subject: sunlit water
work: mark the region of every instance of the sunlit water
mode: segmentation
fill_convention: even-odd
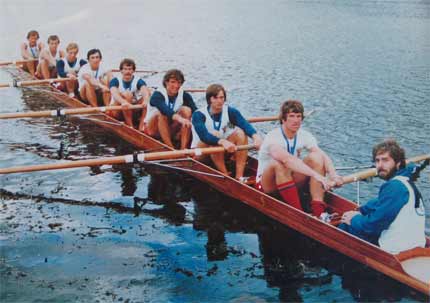
[[[395,137],[411,156],[429,152],[430,1],[269,1],[130,1],[125,3],[88,1],[4,1],[0,3],[1,60],[18,58],[18,46],[29,29],[38,29],[44,41],[51,34],[59,34],[63,47],[70,41],[79,42],[82,57],[89,48],[101,48],[107,66],[116,67],[123,57],[133,57],[143,69],[165,70],[173,67],[182,69],[186,77],[185,87],[204,87],[211,83],[222,83],[228,89],[228,101],[249,117],[276,114],[281,101],[290,98],[302,100],[307,110],[316,109],[315,113],[306,119],[304,127],[312,131],[337,166],[369,165],[371,147],[384,138]],[[208,301],[337,301],[424,300],[411,291],[336,253],[271,221],[248,208],[183,175],[170,176],[158,168],[107,167],[1,176],[2,200],[0,205],[1,283],[0,300],[5,301],[153,301],[157,302]],[[49,119],[0,121],[0,167],[52,162],[61,157],[76,159],[131,153],[134,148],[88,121]],[[59,106],[40,89],[1,89],[1,112],[48,109]],[[381,181],[360,185],[360,201],[375,196]],[[424,197],[430,200],[430,180],[427,168],[418,183]],[[356,187],[349,184],[336,192],[356,201]],[[0,83],[11,81],[11,74],[3,68],[0,73]],[[144,79],[151,85],[159,86],[162,74]],[[264,123],[256,126],[263,134],[277,124]],[[198,105],[205,104],[204,95],[194,94]]]

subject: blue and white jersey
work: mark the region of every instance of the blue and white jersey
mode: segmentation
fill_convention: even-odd
[[[25,41],[24,43],[26,47],[26,48],[34,59],[38,59],[40,55],[41,50],[40,45],[40,43],[37,43],[35,46],[31,47],[28,42],[29,41]]]
[[[216,132],[218,133],[216,137],[221,139],[225,139],[233,133],[236,127],[231,123],[230,123],[228,111],[228,105],[224,104],[221,115],[221,120],[219,121],[214,120],[209,112],[207,107],[202,108],[196,111],[196,113],[202,113],[205,117],[205,126],[208,132],[212,134]],[[192,138],[191,149],[197,146],[198,142],[202,141],[193,124],[192,129]]]
[[[61,59],[57,61],[57,71],[59,76],[62,77],[67,77],[67,74],[72,73],[77,75],[82,66],[86,64],[87,62],[86,60],[77,58],[74,62],[70,62],[65,58],[61,58]]]
[[[165,88],[163,87],[158,89],[154,92],[153,97],[154,97],[157,93],[162,95],[164,99],[165,104],[172,110],[176,113],[183,104],[185,100],[184,99],[184,91],[182,87],[179,89],[178,94],[176,98],[174,103],[169,102],[169,97]],[[154,106],[149,103],[147,109],[147,114],[146,114],[144,122],[148,123],[153,116],[159,112],[158,108]]]
[[[127,82],[123,80],[122,75],[112,79],[109,84],[110,88],[114,87],[118,88],[118,89],[120,93],[128,91],[130,91],[133,95],[134,96],[133,101],[137,101],[141,99],[143,97],[142,96],[139,92],[142,86],[146,86],[146,84],[144,80],[140,78],[133,76],[132,80]],[[113,95],[111,99],[111,104],[115,103],[114,102]]]
[[[405,250],[411,249],[415,247],[424,247],[426,242],[424,230],[425,226],[425,216],[418,215],[415,208],[415,193],[408,181],[409,178],[404,176],[395,176],[392,180],[400,181],[407,189],[409,193],[409,198],[405,205],[401,209],[393,221],[388,228],[382,231],[378,241],[381,248],[386,251],[395,254]]]

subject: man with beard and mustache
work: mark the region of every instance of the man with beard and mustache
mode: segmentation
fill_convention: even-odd
[[[426,243],[425,234],[425,217],[417,213],[416,208],[419,204],[418,200],[420,195],[417,189],[410,179],[415,170],[415,166],[412,162],[406,166],[405,161],[405,153],[395,140],[387,140],[373,147],[373,158],[377,171],[378,176],[382,179],[387,181],[380,188],[378,197],[370,200],[366,204],[361,206],[355,211],[351,211],[345,212],[342,216],[340,228],[362,239],[372,243],[391,253],[395,253],[416,247],[424,247]]]
[[[283,103],[280,110],[279,119],[281,125],[267,134],[259,151],[258,161],[259,163],[256,178],[256,188],[270,194],[278,192],[286,203],[300,210],[303,210],[297,188],[309,182],[309,189],[312,200],[310,205],[313,216],[319,217],[326,210],[327,206],[323,200],[325,191],[334,186],[341,186],[343,183],[342,177],[338,176],[330,158],[322,149],[318,147],[315,137],[309,132],[300,128],[304,118],[304,108],[301,102],[294,100],[288,100]],[[327,174],[330,180],[324,179]],[[307,152],[306,157],[303,152]],[[299,159],[303,156],[303,160]]]

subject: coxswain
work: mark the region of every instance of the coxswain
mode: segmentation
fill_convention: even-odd
[[[370,200],[356,210],[348,211],[342,215],[340,228],[362,239],[379,246],[384,250],[393,254],[416,247],[425,247],[426,242],[425,233],[425,216],[417,211],[422,202],[421,195],[412,179],[416,166],[414,163],[406,165],[405,158],[405,153],[395,140],[387,140],[374,146],[372,153],[378,176],[387,182],[382,184],[379,190],[378,197]]]

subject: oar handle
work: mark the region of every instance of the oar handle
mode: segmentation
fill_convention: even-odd
[[[369,178],[369,177],[373,177],[377,175],[377,171],[376,168],[370,168],[357,173],[352,174],[342,177],[344,185],[345,184],[350,183],[358,181]],[[425,160],[430,159],[430,154],[424,154],[417,156],[413,157],[406,160],[406,163],[415,162],[420,162]]]
[[[219,146],[217,147],[199,148],[159,152],[147,153],[131,154],[122,156],[110,157],[106,157],[97,159],[93,159],[63,162],[48,164],[25,166],[20,166],[0,169],[0,174],[20,173],[27,172],[72,168],[92,166],[96,166],[117,164],[132,163],[157,160],[163,160],[180,158],[188,156],[197,156],[215,153],[225,152],[224,147]],[[256,147],[252,144],[244,145],[237,146],[237,150],[246,150],[254,148]]]

